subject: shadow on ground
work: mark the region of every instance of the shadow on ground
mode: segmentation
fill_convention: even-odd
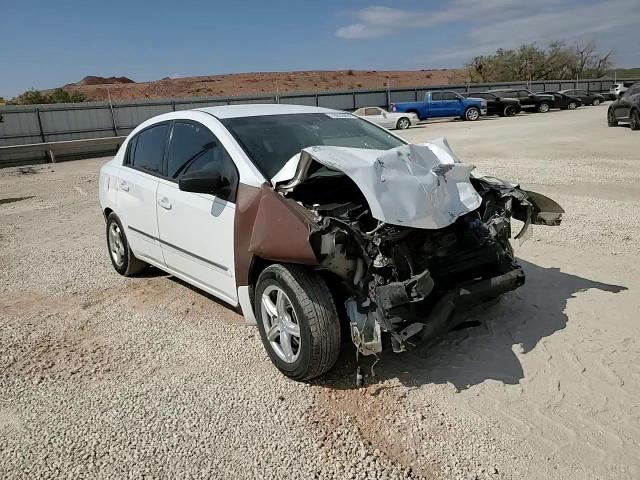
[[[420,345],[410,352],[397,354],[387,351],[375,367],[376,377],[367,383],[378,382],[397,377],[403,384],[413,386],[429,383],[452,383],[459,391],[491,379],[507,384],[517,384],[524,376],[522,367],[514,350],[524,353],[531,351],[540,340],[565,328],[568,319],[565,313],[568,300],[589,289],[597,289],[616,294],[627,287],[598,282],[561,272],[559,268],[545,268],[524,261],[520,261],[526,273],[526,284],[517,291],[508,293],[495,304],[457,313],[465,316],[465,323],[473,327],[449,332],[436,342]],[[319,385],[330,388],[346,389],[355,387],[355,349],[346,347],[337,367],[324,379],[317,381]],[[363,363],[367,372],[371,363],[368,357]]]

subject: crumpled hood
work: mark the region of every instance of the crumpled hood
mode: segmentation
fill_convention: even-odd
[[[315,161],[333,170],[341,171],[350,177],[361,191],[368,203],[373,217],[384,222],[401,226],[430,229],[439,229],[454,223],[457,218],[480,207],[482,199],[470,182],[470,172],[476,167],[460,163],[443,137],[425,144],[408,144],[388,150],[378,150],[325,146],[316,146],[303,149],[298,159],[292,158],[273,180],[283,180],[293,172],[293,164],[297,163],[293,179],[287,183],[278,185],[277,190],[286,194],[307,178],[310,166]]]

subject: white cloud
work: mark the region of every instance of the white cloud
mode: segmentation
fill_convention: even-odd
[[[595,40],[601,48],[619,50],[619,60],[624,60],[626,48],[640,24],[640,0],[598,0],[594,3],[587,3],[580,0],[539,0],[535,1],[505,0],[448,0],[441,8],[427,11],[414,11],[378,6],[370,6],[354,13],[357,23],[345,26],[336,31],[336,36],[350,40],[361,39],[371,39],[385,36],[402,35],[409,29],[432,29],[461,21],[470,26],[466,33],[457,39],[447,43],[448,47],[426,54],[419,61],[422,66],[426,62],[464,62],[476,55],[491,53],[498,48],[508,48],[535,42],[544,46],[554,40],[562,40],[570,43],[581,40]]]

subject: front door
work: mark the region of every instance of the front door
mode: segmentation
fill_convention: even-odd
[[[238,173],[232,160],[217,138],[207,127],[194,121],[181,120],[175,122],[171,133],[166,163],[167,179],[160,179],[156,197],[159,238],[167,267],[201,288],[233,304],[237,304],[237,295],[234,271],[234,253],[233,234],[235,211],[235,193],[238,182]],[[199,171],[219,171],[229,182],[229,191],[218,196],[181,191],[177,185],[182,175]]]
[[[135,256],[143,260],[149,260],[153,263],[164,264],[162,252],[158,238],[158,227],[156,213],[156,198],[159,176],[161,175],[163,159],[170,123],[155,125],[140,132],[129,141],[124,163],[118,174],[117,187],[119,191],[118,196],[118,211],[130,246]]]

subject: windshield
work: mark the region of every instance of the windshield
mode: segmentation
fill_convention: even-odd
[[[332,113],[288,114],[221,119],[221,121],[236,139],[259,169],[270,179],[279,172],[288,160],[305,148],[320,145],[386,150],[405,144],[385,130],[350,114],[337,112]]]

